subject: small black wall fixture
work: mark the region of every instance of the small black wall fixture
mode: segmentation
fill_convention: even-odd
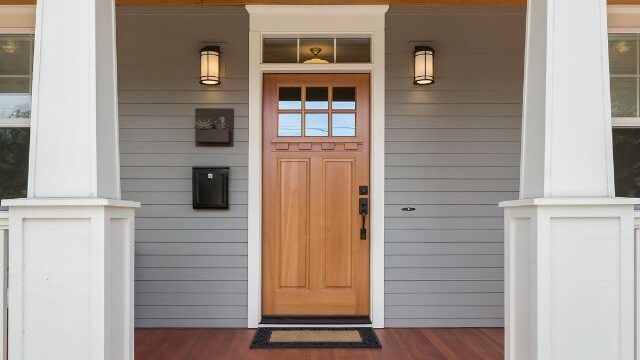
[[[193,209],[229,209],[228,191],[229,179],[229,167],[194,167],[192,170],[192,187]]]
[[[196,109],[195,136],[196,146],[233,146],[234,113],[234,109]]]
[[[435,50],[429,46],[416,46],[414,50],[414,85],[427,85],[435,83],[434,62]]]
[[[220,46],[204,46],[200,51],[200,84],[207,85],[219,85],[221,81],[220,80]]]

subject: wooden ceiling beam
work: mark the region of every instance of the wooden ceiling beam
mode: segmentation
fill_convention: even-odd
[[[232,5],[262,4],[283,5],[334,5],[339,4],[362,5],[377,5],[381,4],[398,5],[439,5],[444,6],[448,5],[505,6],[514,6],[526,4],[526,0],[295,0],[191,0],[116,0],[116,5],[127,6],[172,6],[217,5],[227,6]],[[0,0],[0,5],[31,5],[35,4],[36,0]],[[608,0],[608,5],[640,5],[640,0]]]

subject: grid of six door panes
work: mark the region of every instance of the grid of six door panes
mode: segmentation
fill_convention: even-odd
[[[279,137],[351,137],[356,136],[356,87],[306,86],[298,87],[279,87],[278,116],[277,132]]]

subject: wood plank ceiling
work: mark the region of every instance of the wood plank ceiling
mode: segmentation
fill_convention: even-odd
[[[490,6],[495,5],[499,6],[524,5],[527,0],[116,0],[116,5],[135,5],[142,6],[147,5],[151,6],[166,5],[233,5],[264,4],[311,5],[309,4],[324,5],[340,4],[345,5],[387,4],[394,5],[440,5],[444,6],[449,5],[483,5]],[[35,4],[36,0],[0,0],[0,5],[30,5]],[[608,5],[633,5],[640,4],[640,0],[608,0]]]

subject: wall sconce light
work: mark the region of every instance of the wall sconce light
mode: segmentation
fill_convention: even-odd
[[[219,74],[220,66],[220,60],[219,62],[220,54],[220,50],[219,46],[204,46],[200,51],[200,84],[207,85],[220,85],[220,72]]]
[[[434,49],[428,46],[416,46],[414,52],[414,85],[426,85],[433,84],[435,80],[434,73]]]

